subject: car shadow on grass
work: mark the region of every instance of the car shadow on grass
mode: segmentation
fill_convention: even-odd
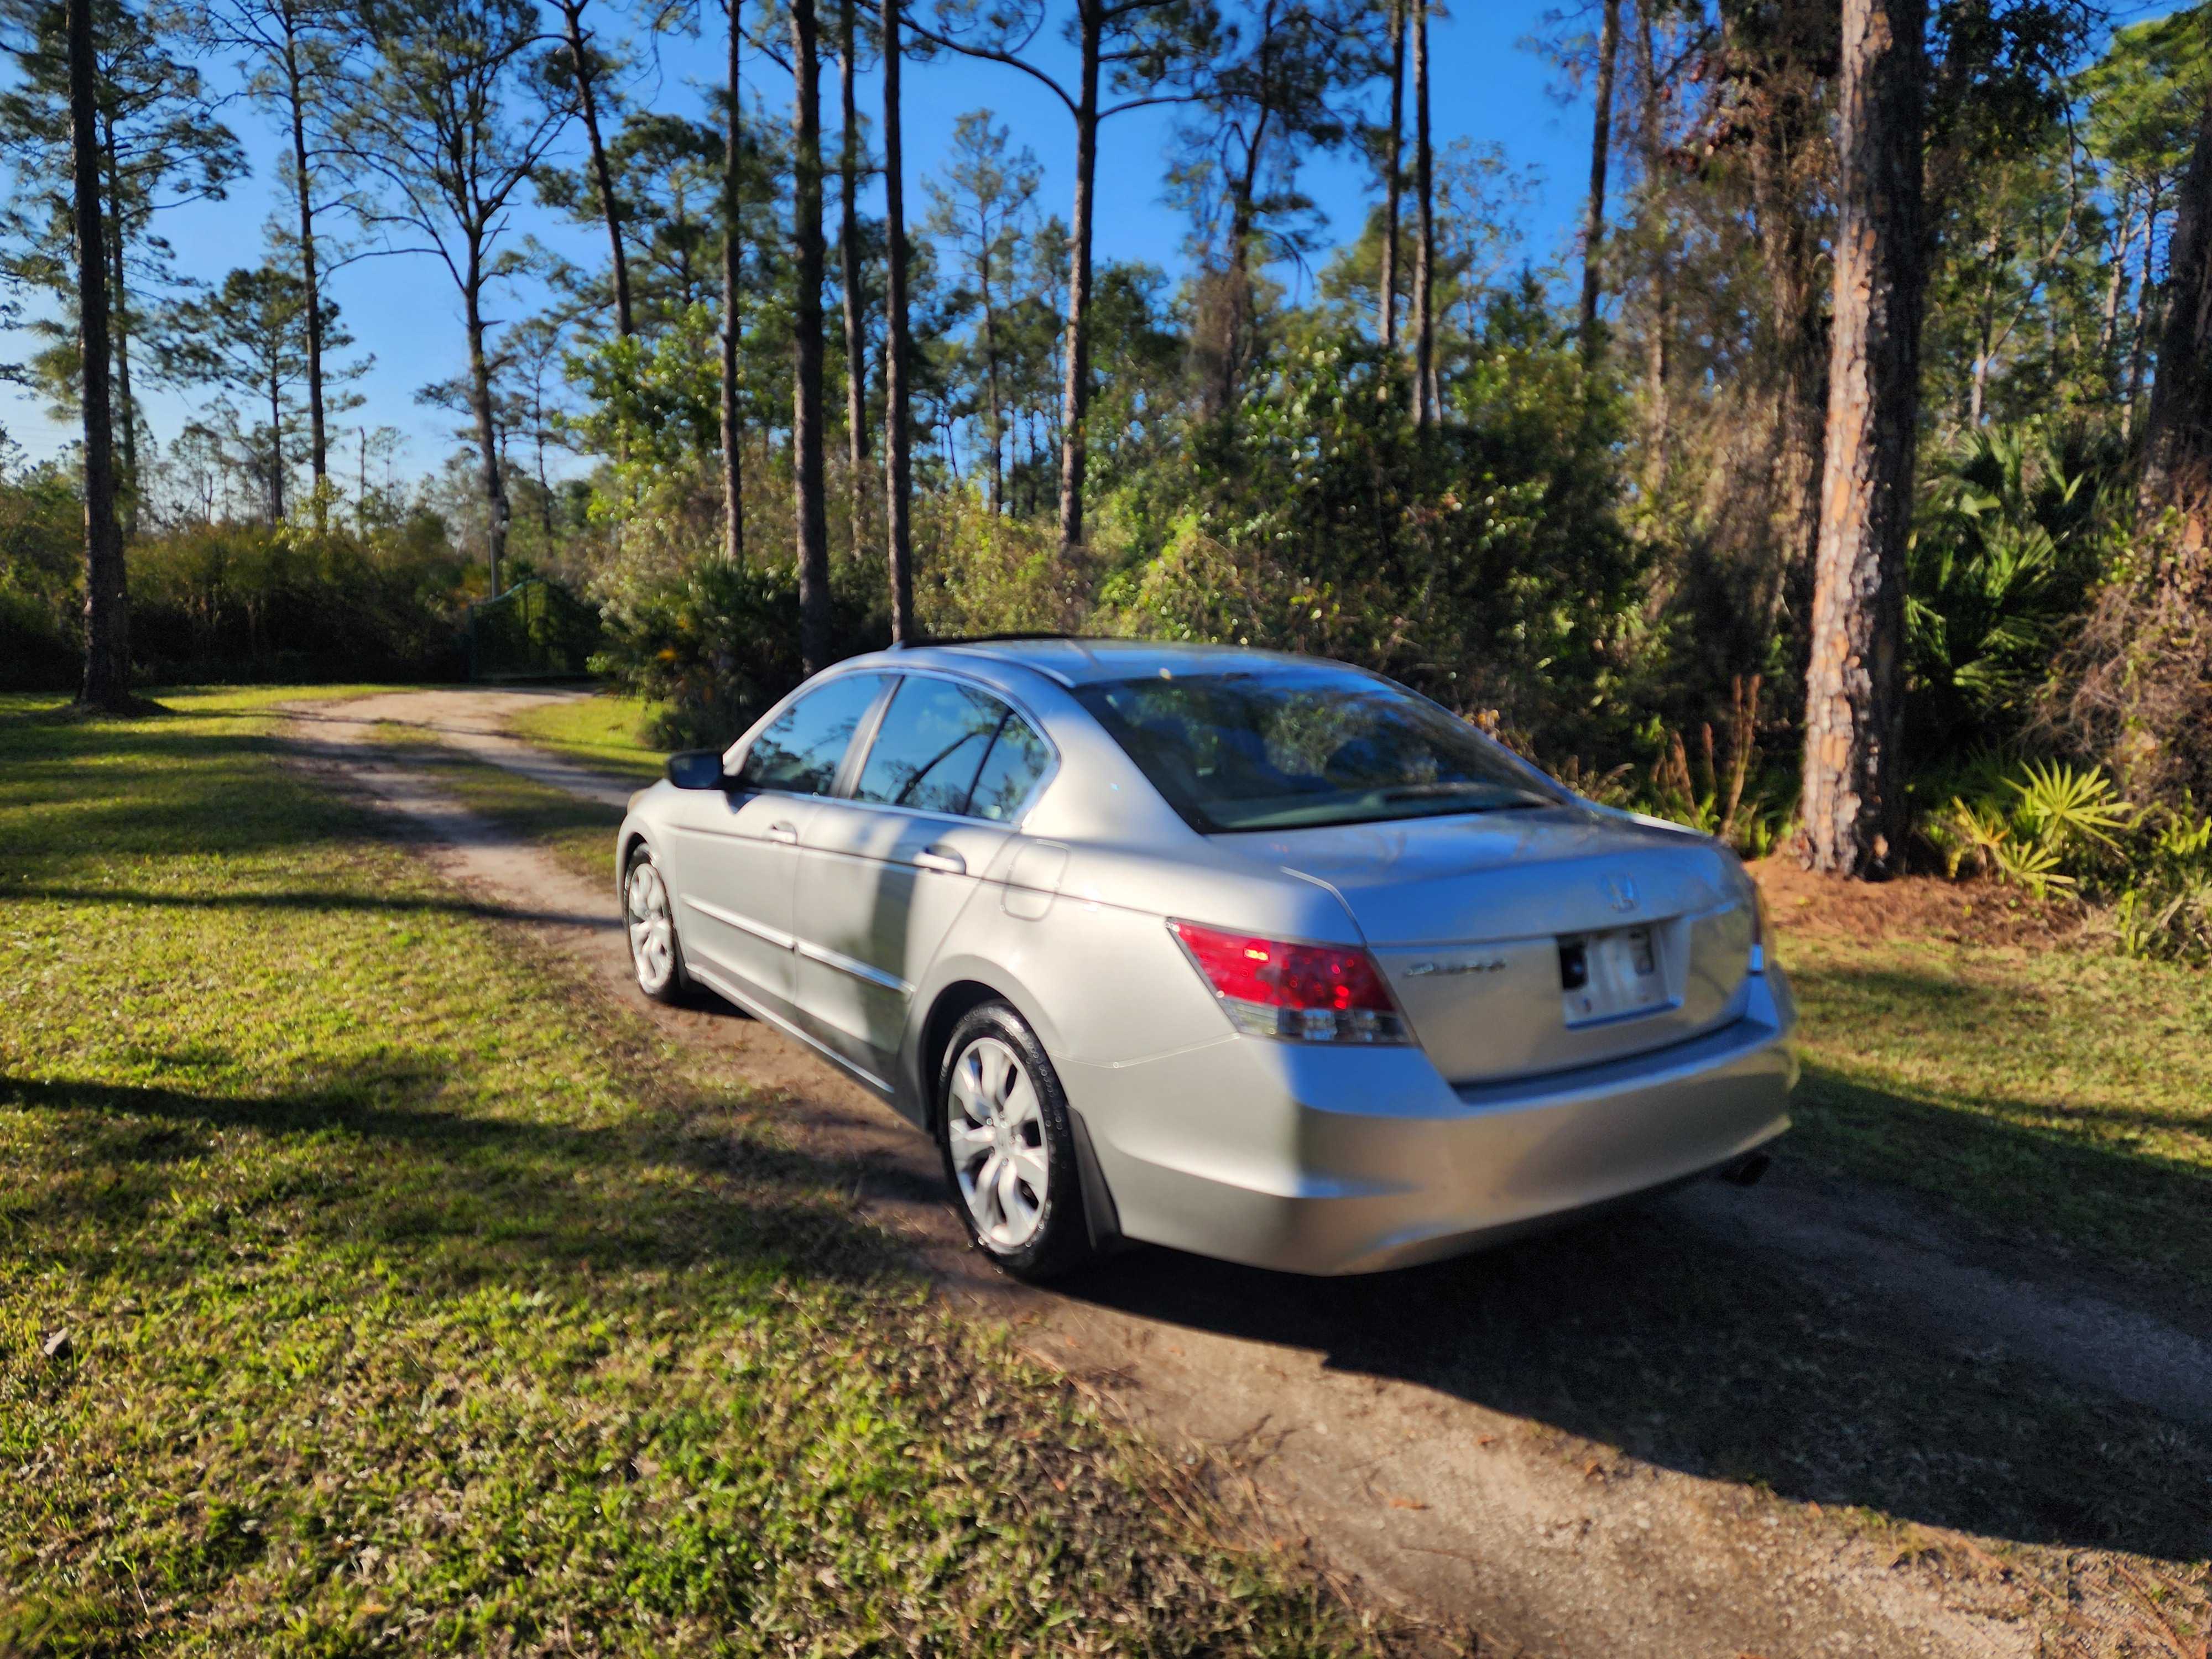
[[[1718,1241],[1660,1201],[1490,1252],[1374,1277],[1322,1279],[1261,1272],[1151,1248],[1113,1258],[1066,1287],[1070,1294],[1146,1317],[1319,1353],[1333,1370],[1409,1382],[1611,1446],[1650,1463],[1771,1489],[1780,1495],[2033,1544],[2121,1549],[2184,1561],[2212,1554],[2212,1443],[2155,1413],[2071,1389],[2030,1365],[1929,1339],[1887,1296]]]

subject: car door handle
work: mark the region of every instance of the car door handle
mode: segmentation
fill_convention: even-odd
[[[919,868],[953,874],[964,874],[966,867],[964,860],[959,853],[940,845],[932,845],[914,854],[912,863]]]
[[[765,833],[769,840],[787,844],[795,844],[798,839],[798,834],[794,825],[787,821],[778,821],[769,825]]]

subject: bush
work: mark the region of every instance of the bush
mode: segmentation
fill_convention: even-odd
[[[467,667],[456,613],[470,565],[451,550],[435,518],[417,518],[387,537],[368,540],[336,530],[319,535],[299,526],[209,525],[189,527],[132,545],[128,555],[132,658],[140,675],[151,680],[324,680],[359,678],[459,678]]]
[[[720,746],[729,742],[803,678],[798,637],[798,585],[795,568],[788,564],[735,564],[712,559],[672,575],[644,578],[607,598],[604,611],[607,644],[590,665],[633,694],[663,706],[647,733],[655,744],[668,748]],[[850,580],[832,582],[832,659],[881,647],[888,637],[878,612]]]

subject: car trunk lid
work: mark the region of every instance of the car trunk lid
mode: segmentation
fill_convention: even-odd
[[[1708,839],[1584,808],[1562,807],[1386,822],[1239,837],[1250,854],[1337,891],[1358,922],[1425,1049],[1449,1081],[1473,1084],[1600,1063],[1691,1038],[1738,1015],[1754,923],[1730,856]]]

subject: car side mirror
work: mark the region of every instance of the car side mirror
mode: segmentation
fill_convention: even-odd
[[[714,750],[696,750],[672,753],[666,761],[666,772],[671,781],[678,788],[702,790],[721,788],[733,781],[724,771],[721,751]]]

